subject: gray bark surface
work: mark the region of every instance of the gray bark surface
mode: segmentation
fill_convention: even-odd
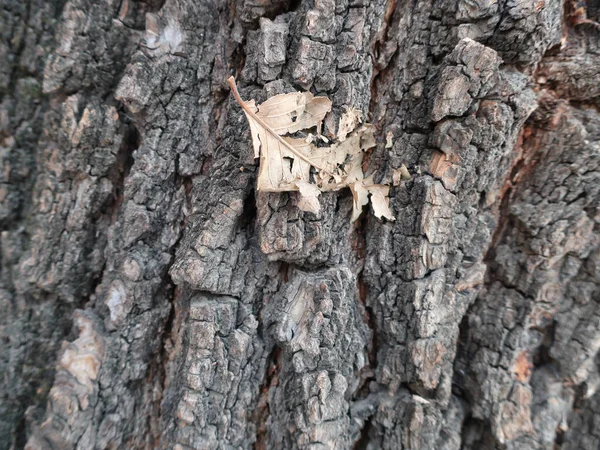
[[[0,7],[0,249],[0,449],[433,449],[599,449],[600,443],[600,51],[600,8],[594,2],[545,0],[2,0]],[[376,129],[377,147],[366,157],[377,182],[393,184],[395,170],[406,164],[412,177],[392,186],[389,199],[396,221],[377,220],[367,209],[356,223],[349,223],[353,200],[348,190],[323,193],[319,215],[299,211],[297,194],[255,192],[257,172],[248,124],[225,81],[234,74],[243,97],[260,102],[273,95],[302,89],[330,97],[334,109],[325,121],[326,131],[334,132],[341,113],[350,105],[362,111]]]

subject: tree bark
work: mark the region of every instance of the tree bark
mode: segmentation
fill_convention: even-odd
[[[600,449],[600,244],[600,21],[600,7],[592,1],[524,0],[3,0],[0,10],[0,158],[0,212],[2,263],[0,286],[0,449],[7,449],[584,449]],[[324,125],[331,134],[345,108],[356,107],[376,129],[377,146],[366,158],[377,182],[388,184],[395,221],[379,220],[366,210],[358,221],[350,224],[352,197],[347,190],[322,194],[319,215],[299,211],[297,194],[255,192],[257,168],[247,122],[225,81],[235,75],[242,97],[260,102],[273,95],[302,89],[330,97],[334,107]],[[405,164],[412,178],[398,182],[392,174]]]

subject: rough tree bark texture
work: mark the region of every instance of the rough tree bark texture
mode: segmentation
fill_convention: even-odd
[[[0,199],[2,268],[0,283],[0,449],[591,449],[600,447],[600,81],[600,8],[597,3],[547,0],[2,0],[0,11]],[[378,182],[391,183],[393,171],[405,163],[413,178],[392,187],[390,195],[396,222],[379,221],[369,214],[350,224],[351,194],[345,191],[323,194],[321,215],[299,212],[296,194],[255,193],[256,169],[247,122],[225,83],[234,74],[244,98],[261,101],[276,93],[305,90],[330,96],[335,107],[325,126],[332,132],[345,106],[360,108],[377,129],[378,146],[367,158]]]

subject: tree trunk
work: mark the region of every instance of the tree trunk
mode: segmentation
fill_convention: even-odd
[[[0,286],[0,449],[29,449],[599,449],[600,443],[600,164],[600,9],[598,2],[545,0],[3,0],[0,15],[0,158],[0,211],[2,263]],[[368,169],[379,183],[389,184],[394,221],[379,220],[367,211],[351,224],[352,195],[346,190],[322,194],[320,214],[299,211],[297,194],[256,192],[257,169],[248,124],[225,81],[235,75],[242,97],[260,102],[277,93],[306,90],[328,96],[334,103],[325,130],[334,133],[340,114],[352,105],[376,128],[377,147],[368,153]],[[412,177],[398,182],[394,174],[404,163]]]

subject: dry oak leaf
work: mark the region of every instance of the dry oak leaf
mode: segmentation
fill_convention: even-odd
[[[406,166],[403,163],[400,168],[396,169],[393,170],[392,181],[393,179],[392,185],[397,186],[400,184],[401,180],[408,180],[412,179],[412,177]]]
[[[362,121],[362,112],[353,107],[349,107],[351,108],[346,108],[346,112],[341,116],[339,122],[337,136],[338,134],[338,140],[341,142],[345,141],[347,135],[353,131]]]
[[[326,97],[316,97],[310,92],[297,92],[273,96],[257,106],[254,100],[244,101],[239,94],[234,80],[231,76],[228,81],[235,99],[243,109],[250,126],[255,157],[260,157],[257,189],[268,192],[299,191],[300,197],[298,206],[301,210],[317,214],[321,211],[318,197],[322,191],[337,190],[348,187],[352,190],[354,200],[352,222],[359,217],[370,196],[374,212],[377,218],[385,217],[389,220],[394,220],[389,204],[389,186],[373,184],[372,177],[365,179],[362,169],[363,151],[375,146],[373,128],[368,124],[361,125],[361,113],[353,108],[348,108],[340,120],[340,135],[337,142],[327,145],[315,146],[318,140],[328,143],[320,134],[321,124],[327,113],[331,111],[332,102]],[[306,132],[316,127],[316,137],[310,133],[307,138],[295,138],[289,135],[302,131]],[[311,174],[311,165],[317,173]]]

